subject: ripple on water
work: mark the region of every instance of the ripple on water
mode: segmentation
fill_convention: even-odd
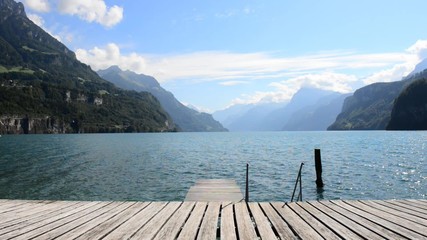
[[[250,181],[251,201],[289,201],[293,190],[299,167],[301,162],[305,163],[302,174],[303,188],[303,196],[305,200],[327,199],[382,199],[405,198],[426,198],[427,186],[426,142],[427,132],[384,132],[270,132],[248,133],[191,133],[59,135],[2,136],[0,142],[0,198],[48,199],[97,200],[140,200],[144,201],[165,200],[183,200],[189,187],[202,178],[231,178],[236,180],[243,190],[244,184],[246,163],[250,164]],[[322,152],[324,187],[321,191],[316,188],[313,155],[313,148],[320,148]]]

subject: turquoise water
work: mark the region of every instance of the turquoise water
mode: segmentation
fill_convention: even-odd
[[[34,135],[11,135],[0,137],[0,198],[22,199],[83,200],[120,200],[163,201],[183,200],[188,189],[199,178],[230,178],[235,179],[244,190],[246,162],[250,164],[250,201],[290,201],[300,163],[305,162],[302,175],[304,200],[327,199],[387,199],[404,198],[427,199],[427,132],[408,132],[362,131],[360,132],[265,132],[243,133],[176,133],[146,134]],[[324,191],[317,191],[315,185],[314,148],[320,148],[322,152]]]

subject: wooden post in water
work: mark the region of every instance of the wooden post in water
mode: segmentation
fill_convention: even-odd
[[[321,158],[321,154],[320,149],[315,149],[314,154],[315,152],[315,160],[316,178],[316,182],[317,188],[322,188],[324,185],[322,178],[322,169]]]
[[[248,171],[249,165],[247,162],[246,167],[246,181],[245,196],[245,201],[246,203],[249,202],[249,193],[248,178]]]

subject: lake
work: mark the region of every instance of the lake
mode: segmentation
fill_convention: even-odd
[[[19,199],[88,200],[182,201],[190,187],[197,179],[212,178],[231,178],[236,180],[244,191],[246,163],[249,163],[250,201],[289,201],[291,197],[300,164],[305,163],[302,173],[303,193],[303,200],[330,199],[427,199],[427,132],[345,131],[342,132],[289,132],[161,133],[125,134],[34,135],[4,135],[0,137],[0,198]],[[324,187],[322,191],[317,191],[315,183],[314,148],[321,148]]]

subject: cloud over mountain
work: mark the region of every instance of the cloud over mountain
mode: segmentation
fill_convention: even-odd
[[[121,22],[123,18],[123,7],[115,5],[108,7],[104,0],[60,0],[56,1],[50,0],[24,0],[24,5],[34,11],[43,13],[50,12],[52,9],[60,13],[79,17],[82,20],[89,22],[95,22],[100,24],[106,27],[112,27],[117,24]]]

